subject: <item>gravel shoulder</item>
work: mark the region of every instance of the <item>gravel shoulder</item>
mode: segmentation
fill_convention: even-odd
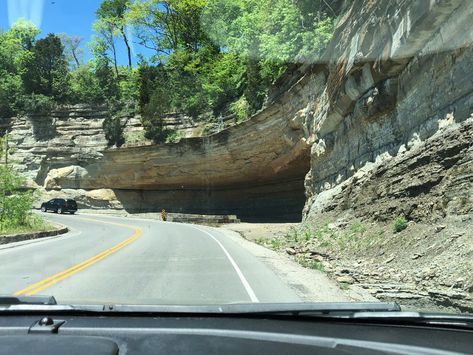
[[[302,224],[298,223],[240,223],[236,224],[226,224],[221,227],[225,229],[234,231],[241,235],[245,239],[249,241],[255,241],[264,238],[284,237],[286,235],[292,230],[297,228]]]
[[[374,302],[379,301],[369,293],[360,287],[354,286],[344,289],[341,288],[339,283],[331,279],[323,272],[303,267],[286,254],[277,252],[257,244],[252,241],[259,238],[284,235],[292,228],[296,227],[296,224],[260,224],[243,223],[220,226],[220,230],[224,232],[227,236],[261,260],[282,280],[291,287],[300,298],[305,302],[344,302],[367,301]]]
[[[338,212],[332,215],[326,214],[321,218],[295,225],[261,224],[249,224],[227,225],[222,228],[238,232],[245,238],[249,248],[260,255],[279,275],[296,288],[300,288],[307,298],[315,300],[331,295],[324,293],[327,285],[335,285],[351,298],[364,300],[377,299],[381,301],[398,302],[404,309],[431,312],[473,312],[473,233],[471,226],[473,215],[449,216],[433,223],[408,222],[402,231],[394,232],[392,223],[383,223],[363,220],[348,214],[341,216]],[[316,268],[322,271],[310,269]]]

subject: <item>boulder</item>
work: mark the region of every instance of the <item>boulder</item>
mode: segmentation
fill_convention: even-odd
[[[88,173],[86,169],[82,167],[78,166],[69,166],[64,168],[54,169],[50,170],[45,180],[44,184],[44,188],[50,190],[55,190],[75,188],[80,188],[81,181],[84,180]]]

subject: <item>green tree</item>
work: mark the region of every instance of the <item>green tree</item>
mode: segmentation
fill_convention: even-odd
[[[142,113],[143,113],[145,106],[150,102],[153,91],[156,85],[156,82],[159,77],[166,75],[163,65],[154,66],[150,66],[146,61],[140,63],[138,70],[138,84],[139,98],[138,103]]]
[[[31,222],[31,210],[33,205],[34,199],[33,193],[22,189],[25,180],[13,167],[9,162],[8,136],[5,136],[0,139],[0,158],[2,162],[0,165],[0,232],[14,230],[19,227],[26,226]]]
[[[20,19],[14,23],[11,27],[7,33],[9,37],[16,40],[24,50],[29,51],[32,49],[36,41],[36,37],[40,34],[40,30],[32,22]]]
[[[7,117],[11,117],[17,112],[18,108],[22,103],[22,98],[24,94],[24,88],[21,75],[26,64],[32,56],[30,49],[34,45],[36,36],[40,32],[34,25],[26,21],[20,20],[14,24],[7,32],[0,32],[0,116]]]
[[[172,108],[171,103],[172,98],[171,81],[170,77],[162,65],[156,67],[152,67],[143,62],[139,68],[138,72],[140,89],[140,104],[142,116],[142,121],[145,131],[145,138],[153,140],[156,143],[161,143],[165,141],[167,135],[164,129],[163,118],[166,113],[170,112]],[[156,83],[159,79],[159,84]]]
[[[64,52],[67,60],[70,64],[72,68],[79,68],[83,64],[83,60],[84,50],[80,47],[82,40],[83,42],[83,37],[79,36],[70,36],[64,33],[62,33],[57,36],[61,39],[61,41],[64,47]]]
[[[145,0],[133,2],[130,6],[130,10],[128,14],[129,22],[134,25],[139,44],[147,48],[155,51],[154,61],[165,62],[170,54],[179,49],[184,49],[187,51],[196,52],[204,45],[210,45],[211,41],[201,27],[201,16],[207,4],[207,0],[169,0],[165,1],[157,0]]]
[[[92,63],[88,63],[79,67],[71,73],[71,101],[74,103],[78,103],[97,104],[102,103],[106,100],[105,94],[107,86],[101,86],[101,82],[98,75],[94,71],[94,67]]]
[[[245,64],[241,57],[233,53],[220,53],[211,61],[207,61],[202,72],[202,86],[207,98],[207,105],[212,108],[214,115],[218,116],[223,113],[229,108],[229,104],[237,100],[243,95],[246,71]]]
[[[130,110],[132,109],[134,110],[137,106],[139,98],[139,78],[138,69],[127,70],[125,67],[120,67],[120,75],[121,79],[118,84],[119,88],[121,102]]]
[[[23,191],[21,189],[24,179],[9,165],[0,165],[0,231],[8,230],[20,226],[27,226],[29,217],[34,201],[33,192]]]
[[[119,98],[119,88],[117,83],[117,79],[119,75],[118,68],[115,57],[114,62],[116,76],[115,76],[111,67],[111,61],[107,52],[109,47],[103,38],[95,37],[91,45],[91,49],[94,57],[92,64],[93,70],[101,88],[102,88],[103,96],[105,100],[111,100],[109,99],[118,100]]]
[[[108,28],[108,32],[113,36],[119,35],[122,38],[127,50],[128,60],[128,66],[131,71],[132,67],[132,55],[131,50],[130,41],[126,33],[128,4],[128,0],[103,0],[97,12],[97,16],[103,25]]]
[[[249,105],[249,109],[251,114],[255,113],[262,107],[266,96],[266,92],[269,85],[263,81],[261,74],[261,63],[257,59],[253,57],[249,57],[247,60],[246,69],[246,76],[245,89],[244,93]]]
[[[21,95],[23,90],[20,76],[13,74],[0,70],[0,117],[6,117],[6,118],[14,116],[16,112],[16,104],[19,99]]]
[[[141,66],[139,78],[140,85],[139,102],[147,137],[159,142],[165,135],[162,125],[162,116],[171,112],[180,112],[200,119],[234,112],[239,122],[262,108],[271,85],[282,75],[289,65],[296,63],[316,62],[331,37],[336,10],[342,5],[342,0],[196,0],[143,0],[130,3],[126,16],[127,22],[133,24],[140,44],[155,51],[150,61],[158,64],[155,68],[148,64]]]
[[[203,22],[206,29],[213,40],[229,50],[264,62],[270,61],[282,64],[315,61],[333,32],[333,27],[329,27],[328,24],[333,24],[333,16],[327,13],[334,13],[333,8],[328,0],[301,0],[297,1],[289,0],[237,0],[233,1],[223,0],[212,0],[204,13]],[[337,9],[341,6],[338,1],[332,1]],[[320,26],[321,21],[325,26]]]
[[[116,46],[114,28],[109,22],[101,20],[97,20],[93,26],[94,31],[97,35],[94,36],[91,42],[90,46],[95,58],[108,58],[108,52],[111,52],[114,67],[117,78],[119,74],[118,71],[117,47]]]
[[[103,123],[103,127],[106,139],[109,147],[114,146],[114,145],[118,147],[122,146],[125,142],[124,134],[124,130],[120,119],[116,117],[114,118],[109,118],[105,119]]]
[[[46,38],[37,41],[32,49],[33,57],[27,62],[25,71],[23,74],[23,82],[27,93],[32,94],[41,94],[53,98],[57,101],[61,101],[67,99],[69,92],[69,82],[70,78],[66,59],[64,53],[64,48],[59,37],[53,34],[49,34]]]

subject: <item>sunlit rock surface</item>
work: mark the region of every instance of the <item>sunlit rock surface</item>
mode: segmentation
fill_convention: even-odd
[[[311,169],[305,180],[307,200],[304,212],[308,215],[316,215],[328,209],[348,210],[355,209],[358,215],[387,219],[403,214],[410,218],[434,218],[439,215],[461,211],[441,206],[439,200],[432,201],[429,192],[438,191],[447,205],[448,196],[465,195],[460,191],[466,187],[471,196],[471,177],[473,166],[468,154],[468,142],[471,138],[471,124],[461,123],[469,118],[473,111],[473,29],[470,24],[473,12],[470,1],[452,0],[441,2],[417,1],[354,1],[342,19],[326,55],[330,62],[325,94],[317,98],[312,117],[311,138],[315,142],[311,150]],[[377,172],[364,185],[359,182],[373,170]],[[443,129],[458,122],[449,134],[442,134]],[[462,208],[461,213],[472,212],[471,203],[469,209]],[[449,180],[458,182],[449,184],[443,179],[448,176]],[[390,208],[385,204],[391,199]],[[430,138],[429,143],[422,143]]]
[[[356,208],[358,214],[372,215],[373,208],[356,207],[383,202],[383,195],[392,198],[390,185],[400,186],[395,196],[409,196],[410,184],[399,184],[404,177],[426,182],[430,173],[440,178],[428,184],[420,184],[423,197],[436,189],[447,173],[452,181],[469,181],[469,161],[450,159],[448,168],[441,158],[435,174],[424,160],[442,155],[442,140],[451,140],[444,145],[458,148],[454,158],[467,152],[453,141],[467,139],[471,125],[464,123],[473,111],[473,29],[471,22],[473,7],[468,0],[431,1],[377,0],[346,2],[344,15],[340,18],[336,32],[323,58],[292,67],[275,85],[268,98],[266,108],[244,123],[208,137],[185,138],[178,143],[107,149],[101,126],[106,114],[103,110],[78,106],[44,117],[17,118],[3,121],[2,128],[9,130],[17,148],[14,157],[19,167],[28,177],[32,186],[36,184],[50,191],[50,195],[64,191],[79,191],[85,205],[100,208],[121,208],[131,211],[158,211],[162,208],[183,213],[231,213],[245,218],[296,219],[321,213],[327,208],[345,210]],[[189,137],[199,129],[186,121],[170,118],[169,124],[182,130]],[[380,217],[400,213],[427,217],[415,206],[406,210],[381,210]],[[369,192],[355,191],[356,182],[370,175]],[[127,132],[141,132],[139,118],[133,117],[127,124]],[[371,171],[382,171],[389,166],[391,179],[378,179]],[[113,192],[97,199],[86,195],[96,190]],[[449,189],[470,189],[468,183],[454,183]],[[449,126],[456,132],[441,135]],[[411,153],[425,148],[432,152]],[[451,214],[458,209],[443,208]],[[429,156],[415,164],[419,157]]]

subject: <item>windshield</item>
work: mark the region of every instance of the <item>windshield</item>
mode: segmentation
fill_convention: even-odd
[[[472,1],[362,0],[99,0],[77,1],[8,0],[0,3],[0,270],[0,296],[52,296],[62,305],[219,305],[267,303],[350,302],[397,302],[403,309],[428,312],[473,313],[473,39]]]

